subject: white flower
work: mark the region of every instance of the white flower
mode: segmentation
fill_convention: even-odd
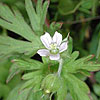
[[[47,49],[41,49],[36,52],[41,56],[49,56],[50,60],[59,60],[60,58],[60,53],[66,50],[67,50],[68,46],[68,42],[67,41],[63,42],[62,41],[62,35],[56,31],[52,39],[52,37],[51,37],[49,33],[46,32],[45,34],[40,37],[41,40],[43,44],[46,48]]]

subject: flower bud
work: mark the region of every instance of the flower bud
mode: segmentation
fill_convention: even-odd
[[[54,74],[50,74],[46,76],[42,82],[41,88],[46,92],[44,93],[48,93],[55,92],[59,89],[60,85],[60,80],[58,76]]]

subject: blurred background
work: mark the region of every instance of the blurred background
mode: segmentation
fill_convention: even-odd
[[[50,23],[55,24],[55,22],[60,22],[61,27],[62,26],[60,30],[58,30],[59,32],[63,34],[63,38],[67,36],[67,35],[70,31],[70,35],[73,39],[73,51],[75,50],[80,52],[80,57],[86,56],[90,54],[96,55],[95,56],[93,60],[96,61],[100,62],[100,54],[99,56],[100,50],[100,0],[50,0],[50,5],[49,7],[47,16],[46,21],[45,23],[48,28],[49,29],[44,28],[45,32],[46,31],[48,30],[50,33],[49,26],[51,30],[54,27],[50,27]],[[7,59],[7,60],[0,62],[0,100],[6,100],[7,97],[10,92],[21,80],[21,75],[19,74],[14,77],[7,85],[6,81],[9,71],[9,69],[12,63],[11,64],[10,59]],[[92,97],[93,97],[93,100],[100,100],[100,72],[92,72],[91,75],[92,76],[88,78],[84,77],[86,78],[81,78],[87,83],[90,88]],[[0,0],[0,2],[7,4],[9,7],[13,7],[16,6],[20,11],[24,17],[28,24],[29,22],[29,20],[25,9],[24,0]],[[13,34],[13,32],[7,30],[0,26],[0,35],[8,36],[12,37],[16,39],[22,39],[19,35],[15,34]],[[39,55],[36,55],[32,58],[39,60],[41,60]],[[33,4],[35,8],[36,4],[37,0],[33,0]],[[68,96],[68,100],[72,100],[69,94]]]

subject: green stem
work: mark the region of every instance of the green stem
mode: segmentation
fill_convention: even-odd
[[[60,78],[61,71],[62,71],[63,59],[60,59],[59,61],[59,65],[58,72],[57,73]]]

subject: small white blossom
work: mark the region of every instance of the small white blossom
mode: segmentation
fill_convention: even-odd
[[[51,37],[49,33],[46,32],[45,34],[40,37],[41,40],[43,44],[46,48],[47,49],[41,49],[36,52],[41,56],[49,56],[50,60],[59,60],[60,58],[60,53],[66,50],[67,50],[68,46],[68,42],[66,41],[62,42],[62,35],[56,31],[52,39],[52,37]]]

